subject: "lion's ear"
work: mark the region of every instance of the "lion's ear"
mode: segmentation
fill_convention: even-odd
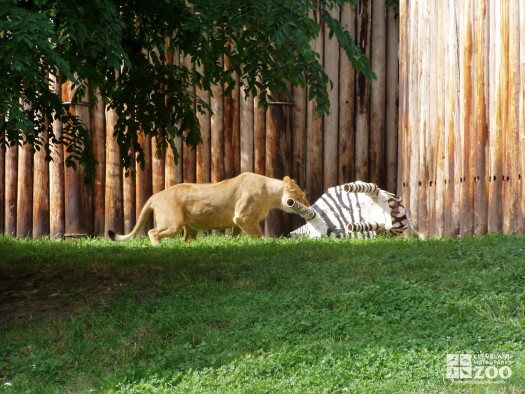
[[[284,187],[291,191],[295,190],[295,185],[294,183],[289,176],[285,176],[283,179]]]

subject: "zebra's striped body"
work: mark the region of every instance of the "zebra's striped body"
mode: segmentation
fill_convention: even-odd
[[[357,181],[340,186],[330,188],[310,207],[298,207],[295,203],[289,202],[290,207],[307,220],[306,224],[291,233],[292,236],[306,236],[312,238],[316,238],[324,236],[332,236],[339,237],[343,236],[373,238],[380,232],[390,236],[398,235],[408,228],[407,216],[400,197],[379,189],[376,184]]]

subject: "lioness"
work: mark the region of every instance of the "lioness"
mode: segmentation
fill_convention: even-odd
[[[286,175],[282,181],[253,173],[244,173],[236,177],[218,183],[204,184],[195,184],[185,183],[176,185],[155,194],[146,202],[132,231],[125,235],[117,235],[110,229],[107,235],[114,240],[127,240],[133,237],[144,225],[153,211],[155,215],[156,227],[147,232],[153,245],[159,245],[162,238],[175,236],[184,230],[184,241],[195,238],[199,230],[212,229],[222,229],[237,226],[247,234],[253,237],[263,237],[259,222],[266,217],[270,209],[279,208],[288,212],[292,212],[285,202],[291,197],[309,207],[305,194],[297,184]]]

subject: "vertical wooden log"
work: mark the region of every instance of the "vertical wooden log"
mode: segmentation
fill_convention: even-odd
[[[79,233],[82,234],[93,235],[94,229],[93,185],[85,183],[85,171],[83,167],[79,165],[78,171],[78,178],[80,197],[80,217],[81,217]],[[82,121],[88,131],[91,131],[91,116],[88,97],[84,97],[79,105],[76,106],[75,111],[78,116]]]
[[[183,143],[181,138],[176,138],[174,144],[175,145],[178,159],[175,165],[174,170],[174,182],[177,184],[184,182],[184,160],[183,154],[184,156],[184,150]],[[180,50],[177,49],[174,55],[173,61],[175,65],[180,65],[183,60],[181,57],[183,56]]]
[[[494,184],[493,180],[494,162],[493,154],[494,150],[493,144],[494,140],[493,136],[495,113],[495,95],[494,93],[496,84],[494,55],[496,34],[495,29],[495,17],[494,13],[495,7],[495,0],[489,0],[487,6],[487,26],[486,30],[487,38],[487,46],[488,46],[485,65],[487,72],[486,80],[487,116],[488,133],[486,142],[487,146],[486,166],[487,192],[487,232],[491,233],[494,229],[494,219],[493,215],[494,205]]]
[[[370,132],[369,127],[370,105],[370,84],[362,73],[357,76],[356,93],[356,126],[355,149],[355,175],[356,179],[367,181],[369,178],[369,140]],[[359,46],[365,55],[370,56],[370,45],[372,5],[371,0],[363,0],[358,3],[358,21],[357,26]]]
[[[114,129],[117,119],[117,115],[114,109],[107,108],[105,113],[106,123],[106,159],[105,198],[105,213],[104,217],[105,223],[105,231],[112,230],[118,233],[124,232],[123,219],[123,203],[122,174],[120,163],[120,149],[114,137]]]
[[[457,207],[455,203],[455,177],[459,176],[455,171],[455,158],[454,154],[455,148],[455,106],[457,93],[456,78],[457,44],[455,7],[448,2],[446,13],[449,17],[446,20],[446,24],[443,28],[443,32],[448,32],[449,34],[442,33],[447,38],[446,74],[448,77],[448,84],[445,94],[445,121],[444,140],[445,148],[444,191],[444,234],[447,236],[453,236],[457,235],[459,231],[456,227]]]
[[[508,3],[500,2],[499,22],[500,30],[500,44],[501,56],[499,65],[498,86],[498,109],[496,114],[499,114],[500,139],[500,147],[501,151],[500,156],[501,160],[500,173],[501,182],[500,186],[501,190],[501,198],[500,207],[501,215],[500,219],[501,223],[501,230],[507,234],[510,230],[511,226],[509,222],[510,218],[507,218],[509,189],[507,180],[509,167],[507,163],[509,159],[507,151],[510,147],[508,143],[509,125],[509,66],[509,26]]]
[[[32,223],[33,189],[33,146],[27,143],[20,145],[18,149],[18,161],[17,204],[17,237],[32,237]],[[25,110],[30,109],[28,105]]]
[[[185,143],[182,148],[183,154],[182,160],[183,170],[183,181],[185,182],[194,183],[196,180],[196,149],[192,147]],[[184,59],[184,65],[190,70],[193,66],[191,60],[187,55]],[[192,87],[191,94],[195,94],[195,87]]]
[[[418,18],[417,7],[408,5],[409,16],[408,17],[409,26],[408,53],[407,61],[410,61],[407,71],[408,85],[407,130],[405,144],[408,144],[408,148],[405,154],[406,160],[405,170],[407,175],[408,195],[408,200],[405,200],[413,222],[417,229],[419,230],[418,190],[419,186],[418,160],[419,154],[419,137],[418,133],[419,119],[418,101],[419,97],[418,84],[419,80],[418,75],[419,72],[418,45],[420,22]]]
[[[307,196],[310,201],[316,201],[323,193],[323,122],[317,113],[318,105],[316,100],[308,100],[307,107],[306,158],[306,172],[307,176],[306,183]],[[320,36],[311,43],[312,49],[320,55],[320,59],[323,60],[323,36],[324,30],[318,15],[315,15],[316,21],[320,25],[321,31]]]
[[[306,151],[306,114],[307,98],[305,89],[294,86],[293,91],[292,129],[292,152],[291,175],[298,183],[300,186],[305,187],[306,183],[305,163]]]
[[[401,196],[408,212],[413,216],[413,211],[410,205],[408,157],[409,105],[410,82],[408,73],[410,64],[408,60],[408,55],[409,51],[411,27],[409,16],[410,11],[409,9],[408,0],[401,0],[399,4],[400,31],[399,32],[399,57],[400,61],[399,72],[399,124],[398,147],[398,173],[397,194]]]
[[[120,171],[121,182],[122,204],[123,222],[123,232],[127,234],[132,231],[136,223],[136,197],[137,193],[136,186],[136,172],[132,172],[137,168],[131,168],[127,171]],[[130,158],[136,156],[135,151],[132,147],[129,151]]]
[[[354,152],[355,148],[354,144],[355,128],[355,72],[345,52],[340,49],[339,62],[339,126],[338,157],[338,184],[346,183],[355,180],[354,162],[355,158]],[[341,10],[341,14],[340,21],[344,28],[347,30],[355,37],[356,28],[355,17],[355,7],[345,3]]]
[[[254,101],[254,170],[256,174],[266,175],[266,111],[264,107],[260,105],[259,98],[255,96]],[[263,229],[265,230],[266,224],[266,220],[265,220]]]
[[[491,116],[490,121],[490,139],[489,143],[490,173],[491,181],[489,185],[489,211],[488,226],[489,232],[499,232],[502,228],[502,164],[501,157],[502,115],[501,95],[502,75],[501,70],[502,54],[502,31],[500,15],[501,15],[501,5],[499,1],[491,1],[490,4],[491,9],[489,13],[490,17],[490,41],[492,57],[489,61],[491,65],[490,72],[490,93],[491,105],[490,112]]]
[[[387,15],[386,54],[386,60],[385,64],[386,70],[386,102],[385,127],[386,149],[386,190],[395,193],[397,185],[398,150],[398,121],[399,76],[399,15],[398,11],[388,7]]]
[[[323,117],[323,127],[324,131],[323,138],[323,188],[324,190],[337,185],[338,177],[338,143],[339,139],[338,132],[339,126],[338,122],[339,118],[339,86],[338,82],[339,78],[339,46],[335,37],[329,38],[329,28],[324,25],[324,51],[324,68],[330,80],[333,84],[328,93],[330,102],[330,114]],[[340,19],[340,8],[336,7],[331,11],[331,16],[335,19]]]
[[[136,168],[136,217],[138,217],[145,203],[152,196],[152,166],[151,145],[151,141],[150,137],[146,136],[141,132],[139,135],[139,142],[144,152],[144,165],[142,166],[137,163]],[[143,234],[153,227],[153,218],[150,218],[142,230],[138,234]]]
[[[224,135],[223,133],[224,129],[223,124],[224,110],[222,92],[222,88],[218,86],[214,86],[212,89],[212,95],[210,98],[211,106],[213,114],[211,117],[211,153],[212,157],[211,180],[213,182],[217,182],[224,179]]]
[[[184,168],[183,158],[184,152],[183,146],[183,142],[181,138],[176,138],[175,143],[176,151],[178,155],[178,159],[176,164],[175,165],[174,169],[175,181],[176,184],[183,183],[184,181],[184,176],[183,172]]]
[[[252,96],[247,96],[243,89],[240,89],[240,151],[241,156],[240,161],[240,172],[254,172],[254,100]]]
[[[212,92],[210,96],[210,106],[212,110],[212,114],[210,119],[211,135],[211,182],[217,182],[224,179],[224,99],[222,95],[223,91],[222,87],[216,85],[212,87]]]
[[[165,160],[164,155],[160,154],[160,156],[157,151],[157,142],[156,138],[152,138],[151,143],[152,141],[152,193],[154,194],[159,192],[165,189]]]
[[[454,231],[454,235],[460,234],[461,202],[461,183],[459,177],[462,176],[463,140],[460,127],[462,121],[461,117],[460,98],[457,92],[461,89],[460,80],[461,69],[459,67],[458,51],[460,50],[459,41],[460,43],[461,15],[461,8],[460,4],[456,3],[451,7],[455,9],[453,18],[454,24],[453,29],[455,38],[454,49],[455,57],[452,72],[449,76],[454,82],[454,93],[451,92],[451,97],[453,100],[453,121],[454,145],[451,149],[451,153],[454,157],[454,165],[451,177],[453,179],[454,191],[452,215],[452,219]]]
[[[6,150],[5,161],[5,234],[12,236],[17,236],[17,206],[18,162],[18,146],[16,145]]]
[[[435,71],[438,60],[437,55],[439,45],[438,43],[433,47],[427,49],[428,64],[431,71],[428,77],[428,97],[429,103],[427,106],[428,110],[426,142],[427,148],[427,166],[428,176],[426,180],[425,187],[427,191],[428,227],[428,234],[433,236],[436,232],[436,212],[435,208],[436,200],[436,176],[438,164],[437,152],[438,138],[437,122],[439,114],[437,107],[437,98],[438,82],[435,76]],[[437,9],[437,1],[429,2],[428,11],[429,15],[433,15],[435,20],[439,17]],[[435,29],[435,24],[429,24],[427,41],[437,36]]]
[[[64,165],[64,151],[61,145],[52,146],[52,156],[53,160],[49,164],[50,204],[50,236],[53,238],[60,238],[64,236],[65,232],[65,188]],[[62,138],[62,123],[58,120],[53,120],[53,133],[56,139]],[[61,96],[61,85],[55,77],[50,76],[50,87],[57,95]]]
[[[294,87],[292,92],[293,96],[293,104],[291,116],[291,160],[290,176],[303,188],[305,188],[307,175],[305,163],[306,157],[306,129],[307,101],[306,90],[298,87]],[[304,224],[304,220],[297,215],[292,215],[291,219],[290,228],[293,229],[298,228]]]
[[[259,105],[259,101],[257,97],[254,100],[254,169],[255,173],[263,175],[265,174],[265,151],[266,147],[265,143],[266,139],[266,118],[265,109]]]
[[[34,163],[33,172],[35,175],[33,181],[33,224],[32,233],[35,238],[49,235],[50,225],[49,195],[50,190],[49,177],[49,166],[45,158],[45,150],[42,148],[34,154]],[[44,141],[47,142],[47,132]]]
[[[168,147],[166,151],[165,160],[165,170],[164,168],[165,176],[165,188],[173,186],[176,182],[176,169],[175,154],[172,148]],[[170,50],[166,54],[166,61],[167,65],[175,65],[179,64],[178,61],[179,52]],[[169,41],[168,44],[169,47]]]
[[[202,142],[197,148],[197,172],[196,177],[198,183],[209,183],[211,180],[211,134],[210,113],[201,114],[199,111],[198,116]],[[210,96],[208,92],[201,89],[197,88],[197,96],[202,100],[209,105],[210,101]],[[201,66],[198,71],[202,73],[203,71]]]
[[[239,77],[235,72],[233,76],[235,83],[235,87],[231,95],[232,103],[232,112],[231,116],[232,126],[232,138],[233,160],[233,176],[238,175],[241,170],[241,147],[240,134],[241,136],[240,125],[241,114],[240,107],[240,98]]]
[[[445,183],[446,178],[445,171],[447,164],[445,160],[445,118],[446,104],[445,100],[446,90],[446,84],[439,82],[446,80],[446,65],[447,41],[443,38],[436,41],[435,56],[435,75],[431,81],[434,81],[434,87],[436,102],[435,114],[436,122],[434,131],[436,139],[435,162],[435,174],[433,187],[434,199],[430,209],[433,211],[431,227],[431,231],[438,237],[442,237],[444,233],[444,195],[446,186]],[[445,18],[448,18],[447,10],[445,0],[438,0],[435,12],[437,18],[436,23],[432,24],[433,37],[441,37],[441,31],[446,25]]]
[[[460,178],[459,181],[461,186],[460,195],[460,235],[467,236],[473,234],[473,179],[474,175],[471,166],[474,152],[471,148],[472,111],[471,104],[474,100],[472,93],[472,58],[473,54],[472,39],[472,7],[471,0],[465,0],[459,8],[461,11],[461,19],[459,20],[462,30],[460,33],[460,70],[461,98],[459,102],[461,117],[461,122],[459,126],[462,143],[462,154]]]
[[[104,102],[101,96],[97,93],[97,105],[91,112],[91,121],[93,145],[93,150],[97,164],[95,176],[93,184],[93,199],[94,233],[97,235],[104,235],[106,231],[105,227],[105,195],[106,159],[106,124],[105,117]]]
[[[32,237],[32,221],[33,199],[33,155],[32,151],[33,147],[29,144],[24,145],[19,147],[18,158],[18,170],[17,213],[17,222],[16,231],[17,237]]]
[[[378,79],[371,84],[370,93],[370,132],[369,163],[370,167],[369,172],[369,181],[376,183],[382,188],[386,188],[386,156],[385,145],[386,141],[385,130],[386,81],[386,25],[385,2],[382,0],[372,0],[372,16],[373,26],[371,29],[371,42],[370,46],[371,66]]]
[[[418,14],[419,32],[421,33],[418,37],[418,54],[420,71],[421,73],[420,80],[417,84],[418,92],[419,114],[416,126],[418,128],[413,132],[417,139],[413,142],[418,145],[417,166],[419,167],[417,171],[418,175],[417,179],[418,185],[417,201],[418,203],[418,227],[420,235],[427,237],[429,233],[428,184],[429,186],[429,162],[431,158],[428,151],[429,127],[428,120],[430,116],[429,88],[430,78],[429,46],[427,41],[430,36],[429,4],[428,2],[423,6],[418,7]]]
[[[123,222],[123,230],[125,234],[131,232],[136,222],[136,184],[135,179],[130,173],[128,177],[124,173],[122,178],[122,182]],[[131,153],[133,156],[134,152]]]
[[[223,160],[224,166],[224,175],[225,179],[233,177],[233,147],[232,143],[233,131],[233,113],[232,109],[233,105],[232,94],[230,93],[223,97],[223,104],[224,108],[223,115],[223,126],[224,142],[223,140],[224,148],[224,156]],[[226,56],[224,59],[224,68],[227,69],[230,67],[230,59]],[[229,88],[225,84],[224,89]]]
[[[189,183],[196,183],[196,149],[192,147],[185,143],[184,143],[182,148],[183,150],[183,159],[182,163],[183,171],[183,181]]]
[[[234,174],[234,140],[233,142],[234,134],[234,105],[233,92],[231,92],[225,96],[223,100],[224,106],[223,119],[224,131],[223,129],[224,137],[224,174],[225,178],[231,178]],[[231,68],[231,62],[228,56],[225,56],[224,61],[224,69],[227,70]],[[225,90],[230,87],[226,84],[224,87]],[[231,50],[231,44],[229,46]]]
[[[474,117],[476,109],[476,101],[478,98],[474,96],[475,90],[476,76],[475,53],[476,49],[474,45],[475,9],[475,4],[476,0],[467,2],[469,6],[466,12],[468,13],[468,26],[465,27],[465,34],[469,35],[470,52],[465,52],[466,59],[465,64],[470,62],[470,66],[468,77],[469,89],[473,99],[468,104],[469,117],[464,114],[465,126],[467,118],[469,127],[468,138],[468,145],[465,145],[465,149],[468,149],[469,153],[468,163],[465,162],[466,169],[464,182],[466,187],[466,194],[468,197],[470,210],[466,219],[464,229],[468,232],[465,234],[473,235],[475,230],[475,225],[474,218],[475,214],[474,210],[475,190],[475,179],[477,171],[476,163],[477,159],[476,125],[476,121]]]
[[[225,178],[224,169],[224,98],[222,95],[223,91],[222,86],[212,86],[212,92],[210,96],[210,106],[212,110],[212,114],[210,120],[211,146],[211,182],[219,182]]]
[[[306,188],[308,200],[315,201],[323,194],[323,179],[322,175],[323,165],[322,125],[322,118],[318,117],[317,112],[317,102],[314,100],[308,102],[307,107],[308,118],[307,123],[307,149],[306,154],[307,158],[306,171],[307,176],[306,181]]]
[[[487,197],[488,191],[487,187],[488,183],[486,166],[488,126],[486,116],[487,109],[486,94],[485,95],[486,87],[485,83],[487,72],[485,64],[488,56],[488,48],[486,35],[487,23],[488,24],[486,2],[482,1],[476,3],[475,8],[474,25],[473,29],[474,33],[474,64],[475,70],[474,79],[474,96],[476,99],[474,102],[474,136],[475,152],[474,197],[473,209],[474,213],[474,233],[477,235],[483,235],[487,233],[487,216],[488,204]]]
[[[176,166],[174,153],[172,148],[168,147],[166,151],[165,162],[165,188],[171,187],[172,186],[176,183],[175,178],[176,178],[175,171]]]
[[[504,35],[504,49],[505,53],[504,70],[506,77],[506,96],[504,100],[505,107],[504,112],[506,120],[504,129],[505,137],[504,143],[506,147],[503,154],[505,166],[504,171],[504,189],[503,230],[505,234],[516,233],[524,220],[519,214],[520,196],[520,189],[518,176],[519,170],[519,157],[525,153],[519,150],[520,139],[519,134],[519,115],[516,111],[519,107],[519,86],[520,80],[519,75],[520,61],[519,50],[520,46],[519,27],[519,2],[510,1],[502,16],[502,24],[505,28]]]
[[[65,170],[65,236],[85,234],[82,224],[83,219],[81,215],[81,207],[82,203],[81,198],[80,185],[82,181],[80,178],[80,172],[66,165]],[[70,80],[62,85],[62,100],[70,103],[73,97],[72,85]],[[71,105],[70,110],[72,114],[77,115],[77,108]],[[64,147],[64,158],[67,159],[66,147]]]
[[[509,202],[508,171],[509,167],[507,161],[512,158],[508,157],[509,142],[508,144],[509,128],[509,69],[510,65],[509,58],[509,28],[508,24],[509,20],[508,7],[508,3],[500,4],[500,12],[499,16],[500,32],[501,60],[499,67],[498,93],[499,101],[498,105],[500,117],[499,117],[501,129],[500,133],[501,181],[501,230],[505,233],[510,232],[511,226],[509,221],[513,219],[507,217],[508,207]]]
[[[289,160],[291,156],[291,106],[280,101],[280,97],[275,97],[278,102],[270,104],[267,114],[266,127],[266,176],[278,179],[282,179],[286,175],[290,174],[291,164]],[[291,217],[285,217],[283,212],[278,210],[272,210],[268,216],[266,221],[265,230],[266,235],[273,237],[281,236],[290,231]]]
[[[520,185],[520,212],[519,217],[525,217],[525,137],[525,5],[523,2],[519,2],[519,25],[520,47],[519,53],[520,59],[520,85],[518,111],[519,117],[520,158],[518,178]],[[525,221],[522,220],[518,231],[521,234],[525,234]]]

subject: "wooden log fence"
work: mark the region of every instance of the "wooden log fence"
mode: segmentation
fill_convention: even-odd
[[[87,187],[81,182],[83,174],[64,167],[64,147],[54,147],[54,162],[44,163],[40,155],[31,155],[27,147],[0,150],[0,231],[15,236],[30,236],[73,237],[79,235],[104,235],[109,228],[121,233],[130,231],[143,204],[152,193],[181,182],[216,182],[244,171],[250,171],[280,178],[289,174],[306,190],[310,200],[315,201],[329,187],[359,179],[376,183],[383,189],[395,192],[398,184],[398,151],[397,113],[398,91],[405,92],[398,84],[398,58],[399,20],[397,11],[385,8],[384,1],[362,0],[356,9],[347,5],[333,13],[351,32],[364,52],[370,57],[373,68],[380,80],[370,83],[355,73],[346,57],[322,26],[323,35],[313,43],[333,84],[330,94],[331,114],[323,118],[317,117],[315,101],[308,101],[308,91],[294,87],[292,99],[280,98],[265,111],[254,98],[245,96],[237,85],[231,94],[223,97],[223,87],[215,86],[211,94],[197,90],[196,94],[211,104],[213,115],[198,115],[203,143],[193,150],[178,143],[179,162],[174,164],[174,152],[168,151],[163,159],[156,156],[155,141],[142,138],[141,143],[146,153],[146,164],[144,170],[137,168],[136,182],[125,175],[120,165],[118,147],[112,137],[117,114],[100,103],[91,113],[83,103],[70,107],[91,130],[98,167],[93,186]],[[265,226],[267,234],[275,236],[287,233],[298,223],[286,215],[272,213]],[[61,92],[64,101],[70,101],[70,85],[51,86]],[[184,62],[189,61],[175,54],[167,61]],[[60,135],[62,125],[57,122],[53,124],[55,135]],[[229,67],[226,58],[223,66]]]
[[[525,230],[525,121],[525,3],[517,1],[479,0],[466,0],[459,2],[436,0],[417,2],[402,0],[400,4],[400,52],[399,167],[398,189],[417,229],[424,236],[461,236],[496,232],[524,234]]]

